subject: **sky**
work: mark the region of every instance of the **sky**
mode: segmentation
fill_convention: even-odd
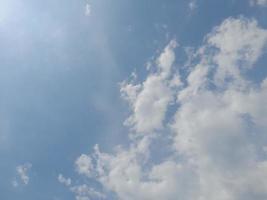
[[[81,0],[77,1],[67,0],[0,0],[0,199],[7,200],[152,200],[267,200],[267,13],[267,0],[261,0]]]

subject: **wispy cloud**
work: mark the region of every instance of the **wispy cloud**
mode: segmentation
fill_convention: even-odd
[[[267,0],[250,0],[250,3],[253,7],[253,5],[262,6],[267,6]]]
[[[86,16],[90,16],[91,14],[91,4],[87,3],[86,2],[85,9],[85,14]]]
[[[76,200],[83,200],[100,199],[106,199],[106,196],[103,194],[97,191],[93,188],[90,187],[85,184],[81,185],[80,185],[72,187],[70,189],[74,194],[75,192],[75,196]]]
[[[31,169],[32,165],[31,163],[25,163],[25,164],[17,166],[16,168],[17,178],[13,180],[12,185],[15,187],[17,187],[19,184],[20,181],[23,185],[28,185],[28,184],[30,180],[30,178],[28,174],[30,169]]]
[[[66,178],[61,174],[59,174],[58,177],[58,181],[62,184],[66,186],[73,194],[74,192],[75,198],[77,200],[83,200],[100,199],[106,199],[106,195],[98,191],[91,187],[86,184],[80,184],[72,186],[72,181],[70,178]],[[82,174],[85,175],[87,174]]]
[[[190,0],[188,6],[190,10],[191,11],[195,11],[193,10],[197,9],[197,0]]]

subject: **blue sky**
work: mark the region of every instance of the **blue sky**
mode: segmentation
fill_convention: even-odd
[[[217,200],[248,199],[262,200],[267,198],[267,180],[259,180],[258,176],[267,178],[267,140],[266,133],[267,116],[265,80],[267,73],[266,63],[267,25],[267,0],[167,0],[150,0],[140,1],[110,0],[66,1],[58,0],[36,1],[0,0],[0,198],[4,200],[34,199],[43,200],[137,199],[148,200],[157,198],[171,200],[212,200],[215,194],[221,195]],[[94,150],[95,144],[99,144],[102,154]],[[161,174],[170,174],[175,177],[172,181]],[[225,180],[221,178],[227,176],[221,171],[229,171],[229,179]],[[161,181],[167,182],[167,187],[154,184]],[[209,177],[203,168],[213,171]],[[240,178],[251,172],[246,180]],[[259,184],[263,187],[258,189],[252,187]],[[165,190],[171,186],[175,188],[171,191]],[[194,145],[190,146],[187,141],[193,141]],[[100,173],[101,165],[105,170]],[[223,146],[229,147],[229,153]],[[120,180],[120,175],[127,180]],[[215,182],[214,187],[207,188]],[[83,190],[77,187],[84,186]],[[121,173],[116,174],[115,169]]]

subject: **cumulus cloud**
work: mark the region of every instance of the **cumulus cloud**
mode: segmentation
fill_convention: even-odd
[[[115,153],[111,154],[102,152],[96,144],[93,155],[81,155],[76,161],[76,169],[78,173],[101,184],[105,191],[113,193],[118,199],[129,200],[165,200],[252,200],[263,200],[267,198],[267,162],[266,157],[267,139],[266,135],[267,123],[267,77],[259,82],[249,78],[248,72],[255,66],[267,43],[267,31],[259,26],[254,19],[239,18],[228,18],[220,25],[214,28],[206,37],[203,44],[194,54],[194,62],[188,68],[176,68],[175,63],[177,44],[173,39],[154,62],[154,67],[143,82],[135,83],[135,81],[121,83],[121,96],[129,102],[131,114],[126,121],[131,130],[130,144],[128,148],[117,148]],[[103,193],[85,185],[70,189],[76,193],[76,199],[99,199],[104,198]],[[161,151],[168,149],[166,155],[159,157],[157,148]],[[164,138],[169,138],[170,142],[164,144]],[[160,144],[155,147],[155,141]]]
[[[174,51],[177,45],[176,41],[172,40],[166,47],[162,53],[156,61],[156,65],[155,72],[150,74],[144,82],[138,84],[123,82],[121,86],[121,91],[122,95],[125,99],[129,101],[133,114],[126,120],[125,124],[130,126],[138,133],[143,134],[152,133],[162,128],[162,123],[168,106],[173,100],[173,88],[170,87],[171,77],[172,79],[172,84],[174,83],[179,85],[179,74],[170,73],[175,60],[175,56]]]
[[[84,154],[82,154],[76,161],[75,163],[77,172],[80,174],[81,174],[85,175],[89,177],[92,176],[92,172],[93,166],[91,157]]]
[[[27,164],[20,165],[16,167],[16,172],[19,179],[20,180],[18,181],[16,178],[12,183],[15,188],[16,187],[19,185],[19,181],[24,185],[28,185],[30,179],[28,173],[32,166],[32,164],[30,163],[25,163]]]
[[[61,174],[59,174],[58,177],[58,181],[63,184],[67,186],[70,186],[71,184],[71,179],[70,178],[66,178]]]
[[[242,72],[252,67],[253,65],[261,55],[263,49],[266,44],[266,30],[259,29],[256,21],[247,19],[235,20],[231,18],[224,21],[221,26],[215,28],[212,33],[208,37],[208,44],[218,49],[220,51],[212,58],[217,65],[215,79],[216,79],[216,83],[220,82],[225,85],[225,80],[231,78],[237,81],[241,81],[242,77],[240,77]]]

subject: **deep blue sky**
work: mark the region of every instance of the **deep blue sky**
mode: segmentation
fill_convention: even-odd
[[[55,197],[66,200],[74,199],[73,195],[65,187],[58,183],[57,176],[62,173],[70,177],[78,176],[74,172],[73,162],[81,153],[92,151],[92,147],[98,142],[105,151],[110,151],[114,145],[126,142],[126,134],[127,128],[123,126],[123,122],[127,116],[128,110],[126,104],[120,97],[118,83],[122,81],[135,70],[141,77],[145,76],[145,66],[147,61],[158,54],[161,49],[174,37],[182,47],[197,47],[202,44],[204,36],[211,31],[214,26],[218,25],[227,17],[243,16],[256,18],[261,27],[267,28],[267,11],[265,7],[250,6],[247,0],[202,0],[196,1],[197,6],[193,11],[188,8],[189,0],[93,0],[89,1],[91,8],[91,16],[85,16],[85,6],[88,1],[66,0],[27,0],[23,1],[15,0],[0,0],[0,199],[7,200],[56,200]],[[30,173],[30,181],[28,185],[12,186],[12,181],[16,175],[16,166],[29,162],[33,164]],[[177,49],[177,65],[181,65],[185,60],[185,54],[181,49]],[[261,79],[266,70],[262,72],[255,70],[252,75],[257,79]],[[261,58],[259,65],[266,63],[266,58]]]

